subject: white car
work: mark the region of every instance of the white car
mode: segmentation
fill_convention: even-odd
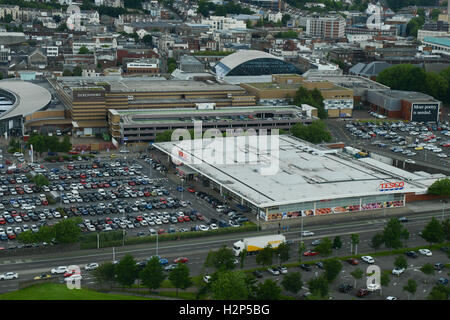
[[[374,261],[373,257],[369,256],[363,256],[362,255],[361,260],[369,264],[374,264],[375,261]]]
[[[203,279],[205,283],[209,283],[211,279],[211,276],[207,275],[206,274],[203,278]]]
[[[51,273],[54,274],[63,274],[67,272],[68,271],[67,266],[58,266],[58,267],[51,269]]]
[[[410,159],[406,159],[405,161],[406,163],[415,164],[415,161]]]
[[[98,263],[91,263],[85,266],[85,270],[89,271],[97,269],[99,267]]]
[[[199,228],[199,230],[203,231],[207,231],[210,229],[205,225],[200,225]]]
[[[71,282],[77,280],[82,280],[82,278],[81,274],[74,274],[70,276],[65,278],[64,281],[69,282]]]
[[[18,273],[12,272],[6,272],[8,273],[0,274],[0,280],[5,280],[18,279]]]
[[[304,236],[312,236],[315,234],[313,232],[309,231],[302,231],[301,235]]]
[[[432,252],[428,249],[420,249],[418,250],[420,254],[427,256],[432,256]]]
[[[403,273],[404,273],[405,269],[403,268],[395,268],[392,270],[392,274],[399,276],[400,275]]]
[[[218,228],[219,227],[215,224],[210,224],[210,229],[213,230],[217,230]]]
[[[379,290],[381,286],[379,285],[381,284],[368,284],[367,286],[367,290],[370,291],[374,291]]]
[[[279,275],[280,273],[277,269],[273,268],[268,268],[267,270],[270,274],[275,275]]]
[[[397,298],[393,296],[389,296],[385,298],[387,299],[385,300],[397,300]]]

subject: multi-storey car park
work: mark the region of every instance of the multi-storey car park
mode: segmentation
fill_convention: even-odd
[[[262,129],[280,129],[289,130],[291,126],[297,123],[309,123],[318,118],[308,117],[301,107],[293,106],[263,106],[241,107],[227,107],[217,108],[212,104],[207,104],[192,108],[163,109],[145,110],[118,110],[110,109],[108,112],[108,123],[111,135],[115,139],[119,142],[125,142],[129,144],[134,144],[154,142],[157,134],[167,130],[182,129],[194,129],[194,121],[201,122],[202,131],[214,128],[221,130],[241,128],[245,130],[252,128],[257,130]],[[210,107],[214,109],[205,108]]]
[[[202,180],[222,195],[252,209],[262,219],[268,221],[299,217],[338,213],[355,214],[360,211],[404,206],[406,202],[422,198],[431,184],[445,175],[420,172],[411,173],[370,158],[357,159],[337,150],[327,149],[290,136],[280,135],[279,146],[271,145],[267,152],[263,152],[247,142],[239,143],[234,152],[222,149],[222,145],[228,146],[232,139],[246,139],[229,137],[223,139],[219,147],[214,150],[216,156],[212,159],[204,158],[200,161],[200,155],[210,154],[213,144],[207,139],[191,145],[195,140],[174,141],[154,144],[155,148],[171,156],[181,169],[186,167],[189,174],[186,179]],[[275,174],[263,175],[262,170],[272,166],[278,166]],[[223,165],[216,160],[222,159]]]

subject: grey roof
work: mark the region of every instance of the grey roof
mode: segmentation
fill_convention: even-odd
[[[382,71],[387,68],[391,66],[389,63],[382,61],[376,61],[368,64],[359,63],[354,66],[350,69],[350,73],[366,76],[368,77],[377,75]]]
[[[266,58],[270,58],[282,60],[282,59],[278,57],[263,51],[253,50],[240,50],[236,52],[225,57],[220,60],[220,64],[221,63],[231,69],[230,70],[245,62],[255,59]]]
[[[37,111],[46,106],[51,100],[51,93],[43,87],[29,82],[18,80],[2,80],[0,83],[0,89],[10,92],[16,97],[16,101],[12,108],[1,115],[0,120],[2,120],[18,116],[22,116],[24,117]]]

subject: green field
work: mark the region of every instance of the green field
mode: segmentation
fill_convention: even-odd
[[[85,289],[69,289],[63,284],[46,283],[42,284],[38,284],[16,291],[3,294],[0,295],[0,300],[151,300],[147,298],[137,296],[113,294],[102,293]]]

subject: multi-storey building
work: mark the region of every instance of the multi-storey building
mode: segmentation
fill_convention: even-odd
[[[333,39],[343,38],[345,35],[345,19],[339,16],[331,16],[323,17],[317,16],[307,17],[306,26],[306,34],[312,37],[335,38]]]

